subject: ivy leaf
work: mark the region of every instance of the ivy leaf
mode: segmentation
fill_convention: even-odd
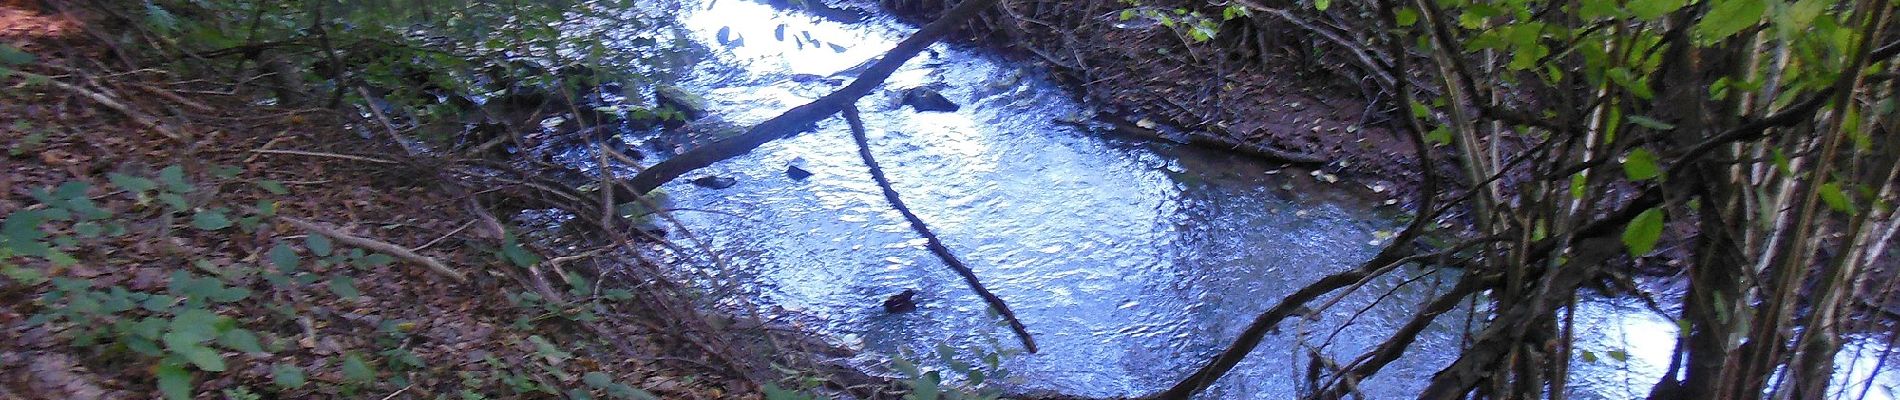
[[[31,63],[37,60],[33,54],[28,53],[10,45],[0,44],[0,66],[13,66]]]
[[[212,231],[219,230],[230,227],[233,223],[225,214],[222,210],[213,209],[215,210],[206,210],[195,213],[192,222],[193,226],[202,230]]]
[[[303,369],[294,365],[286,364],[275,364],[272,370],[273,382],[280,387],[292,389],[302,387],[306,382],[306,377]]]
[[[1823,185],[1819,188],[1821,199],[1833,210],[1850,215],[1858,215],[1858,210],[1840,186],[1838,182],[1831,182]]]
[[[349,354],[345,358],[341,366],[345,379],[352,382],[365,383],[374,381],[375,375],[375,371],[356,354]]]
[[[182,167],[177,165],[172,165],[160,170],[158,174],[159,182],[165,184],[170,191],[181,193],[189,192],[192,188],[190,184],[185,180]]]
[[[273,180],[262,180],[255,183],[261,188],[274,195],[284,195],[288,193],[288,190],[281,182]]]
[[[158,389],[167,399],[176,400],[187,400],[191,398],[192,390],[192,375],[179,364],[172,362],[167,362],[158,366],[155,371]]]
[[[1718,0],[1695,27],[1693,33],[1699,43],[1710,43],[1722,40],[1759,23],[1765,12],[1767,5],[1764,0]]]
[[[123,190],[135,193],[141,193],[153,190],[157,188],[157,183],[147,178],[140,177],[117,173],[109,173],[108,178],[109,182]]]
[[[354,299],[362,295],[354,285],[353,278],[346,275],[338,274],[332,276],[328,282],[329,289],[335,294],[341,298],[348,300]]]
[[[295,271],[298,267],[301,260],[299,255],[291,248],[287,245],[282,243],[277,243],[267,254],[269,261],[281,271],[287,273]]]
[[[1634,181],[1641,181],[1656,178],[1660,174],[1655,155],[1645,148],[1636,148],[1623,161],[1623,168],[1627,177]]]
[[[180,356],[201,370],[212,372],[224,372],[227,367],[221,354],[209,347],[199,344],[184,344],[180,342],[173,342],[169,333],[166,341],[167,349],[172,353]]]
[[[220,345],[237,351],[251,353],[258,353],[264,351],[261,346],[258,338],[253,332],[243,329],[231,329],[218,337],[217,342]]]
[[[160,193],[154,197],[172,208],[173,211],[183,211],[189,208],[187,201],[180,195],[173,193]]]
[[[188,308],[179,312],[170,322],[165,339],[168,344],[174,341],[178,341],[182,344],[200,344],[217,336],[217,328],[225,317],[220,316],[200,308]]]
[[[311,251],[314,256],[320,257],[324,257],[328,256],[332,253],[333,247],[331,239],[326,236],[319,234],[306,235],[305,247]]]
[[[1654,248],[1662,233],[1664,222],[1664,217],[1661,208],[1652,208],[1643,212],[1633,219],[1626,228],[1621,238],[1632,256],[1642,256],[1651,252]]]
[[[602,372],[595,371],[584,374],[582,380],[587,384],[596,388],[603,387],[614,383],[612,377]]]
[[[396,260],[391,256],[380,253],[374,253],[366,256],[360,260],[360,264],[364,266],[375,267],[388,265],[394,262]]]

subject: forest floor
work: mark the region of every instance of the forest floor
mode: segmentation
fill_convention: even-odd
[[[581,257],[514,240],[506,226],[473,202],[472,190],[443,177],[439,160],[409,156],[383,137],[363,137],[333,111],[260,106],[243,82],[214,73],[192,74],[133,66],[124,51],[102,44],[86,16],[40,11],[9,1],[0,5],[0,43],[32,55],[30,62],[8,55],[13,71],[0,77],[0,216],[6,220],[0,252],[0,399],[63,398],[150,398],[159,391],[175,398],[557,398],[758,398],[758,382],[740,379],[686,338],[716,342],[720,332],[673,332],[628,291],[606,283],[615,270],[561,267]],[[551,291],[544,272],[570,284]]]

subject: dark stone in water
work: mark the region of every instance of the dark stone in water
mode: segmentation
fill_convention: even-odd
[[[910,289],[907,289],[897,294],[888,297],[883,303],[884,310],[888,313],[902,313],[916,310],[917,305],[914,299],[916,292]]]
[[[914,88],[904,92],[903,103],[920,112],[954,112],[960,109],[959,105],[949,100],[938,91],[927,88]]]
[[[802,181],[814,174],[795,165],[788,165],[786,172],[787,176],[793,179]]]
[[[662,108],[674,110],[682,114],[685,120],[672,120],[667,123],[668,127],[675,128],[687,121],[698,119],[707,114],[707,102],[702,98],[681,88],[669,85],[656,88],[654,95],[656,102]]]
[[[690,182],[698,186],[714,189],[725,189],[733,186],[737,183],[736,179],[726,177],[714,176],[707,176],[694,179]]]

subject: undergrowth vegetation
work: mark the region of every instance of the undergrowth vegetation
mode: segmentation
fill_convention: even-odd
[[[644,248],[681,249],[659,234],[611,229],[667,220],[656,196],[609,195],[608,204],[590,204],[605,186],[571,178],[579,171],[551,162],[540,146],[588,144],[601,126],[677,123],[688,115],[651,94],[682,59],[678,33],[664,23],[674,4],[615,0],[565,1],[152,0],[48,3],[83,20],[85,35],[0,46],[1,114],[17,119],[0,134],[9,168],[0,175],[0,306],[0,396],[122,397],[154,392],[169,399],[358,398],[820,398],[843,392],[920,399],[997,399],[1007,353],[986,350],[969,356],[940,348],[933,369],[899,360],[896,383],[812,362],[799,353],[836,350],[798,334],[773,332],[760,323],[707,315],[699,290],[682,287]],[[609,216],[557,228],[514,217],[523,209],[557,209],[571,216],[639,214],[632,222]]]

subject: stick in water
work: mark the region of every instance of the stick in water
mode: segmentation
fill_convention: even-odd
[[[845,106],[842,112],[849,125],[860,155],[883,194],[893,208],[900,212],[916,232],[926,239],[927,247],[964,279],[966,283],[1004,319],[1030,353],[1038,353],[1038,348],[1031,335],[1003,300],[989,291],[979,280],[972,270],[952,253],[921,219],[904,204],[870,151],[868,140],[863,124],[855,106]]]

